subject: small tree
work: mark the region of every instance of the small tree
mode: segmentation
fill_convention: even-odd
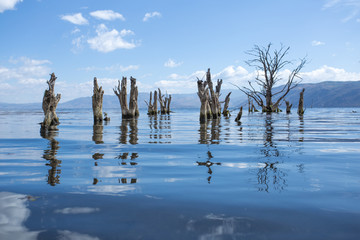
[[[280,71],[286,66],[293,63],[292,61],[284,60],[289,51],[290,47],[286,48],[283,46],[278,50],[271,51],[271,43],[264,47],[260,47],[256,44],[253,49],[246,52],[249,55],[254,58],[246,61],[246,64],[252,67],[255,67],[257,71],[257,77],[255,78],[255,82],[260,88],[259,90],[253,86],[253,83],[249,81],[249,87],[238,88],[257,103],[261,107],[263,112],[276,112],[281,102],[289,92],[299,84],[301,80],[299,73],[307,61],[305,58],[301,59],[299,65],[291,71],[285,84],[280,90],[274,93],[272,88],[282,79],[279,75]],[[274,97],[278,97],[275,101]]]

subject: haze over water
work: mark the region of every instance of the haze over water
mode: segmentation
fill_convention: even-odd
[[[43,113],[39,111],[9,112],[0,110],[0,220],[0,239],[127,239],[357,239],[360,235],[360,174],[360,109],[307,109],[303,118],[294,113],[287,115],[283,113],[267,115],[260,113],[249,114],[245,110],[240,124],[234,122],[236,112],[228,119],[223,118],[203,124],[199,123],[199,110],[176,110],[169,115],[150,117],[142,110],[137,120],[121,120],[120,109],[106,110],[112,120],[107,124],[93,126],[92,109],[84,110],[59,109],[58,114],[61,123],[57,131],[42,133],[38,124],[43,120]]]

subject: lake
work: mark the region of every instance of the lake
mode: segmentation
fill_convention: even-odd
[[[82,239],[86,240],[105,239],[325,239],[360,239],[360,109],[307,109],[303,118],[294,113],[288,115],[283,113],[269,115],[244,111],[241,124],[234,122],[237,113],[233,112],[229,119],[223,118],[203,124],[199,124],[199,110],[175,110],[169,115],[148,117],[145,110],[140,111],[140,117],[135,120],[122,120],[120,109],[105,109],[112,120],[106,124],[93,126],[92,109],[61,109],[57,111],[61,123],[57,131],[41,132],[39,122],[43,121],[43,114],[40,110],[26,111],[0,111],[0,239]]]

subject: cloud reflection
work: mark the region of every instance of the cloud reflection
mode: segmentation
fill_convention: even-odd
[[[0,192],[0,239],[3,240],[23,240],[21,239],[28,240],[36,239],[41,231],[31,231],[24,226],[25,221],[27,220],[30,215],[30,210],[27,208],[26,203],[28,199],[26,195],[7,192]]]

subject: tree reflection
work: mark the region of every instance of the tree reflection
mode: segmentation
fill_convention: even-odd
[[[211,168],[213,165],[221,165],[221,163],[220,162],[216,163],[217,162],[212,162],[211,160],[213,157],[211,152],[209,150],[207,153],[207,161],[203,162],[197,161],[198,166],[204,166],[208,168],[209,177],[207,178],[209,185],[212,177],[212,174],[213,172]]]
[[[96,144],[101,144],[105,143],[103,141],[103,126],[101,121],[100,123],[94,124],[93,127],[93,135],[92,139],[95,143]]]
[[[48,149],[44,150],[44,153],[42,157],[46,160],[49,161],[46,165],[51,167],[48,171],[48,177],[47,181],[51,186],[55,186],[56,184],[60,184],[60,179],[61,169],[57,169],[62,166],[60,165],[62,161],[57,159],[56,156],[58,149],[60,148],[59,143],[54,137],[58,136],[58,131],[57,129],[53,130],[48,130],[44,128],[40,128],[40,133],[41,137],[46,139],[49,140],[49,145]]]
[[[171,131],[171,115],[159,115],[161,116],[153,115],[149,115],[149,119],[150,135],[149,134],[150,139],[149,143],[164,143],[169,144],[171,143],[170,139],[172,138]]]
[[[139,164],[136,161],[136,160],[139,156],[138,153],[131,153],[130,158],[130,162],[129,159],[129,152],[124,152],[126,153],[122,153],[117,156],[116,159],[121,159],[121,162],[119,162],[119,165],[126,166],[126,165],[135,166]],[[122,178],[118,178],[118,182],[124,184],[130,183],[132,184],[137,183],[137,178],[133,178],[133,177],[128,181],[126,177],[120,177]]]
[[[123,118],[121,124],[120,129],[120,133],[119,142],[122,144],[127,144],[128,142],[131,144],[137,144],[138,142],[138,121],[136,118],[126,119]],[[127,140],[128,138],[129,136],[129,140]],[[130,132],[129,130],[130,127]],[[129,131],[129,135],[128,133]]]
[[[266,160],[261,165],[258,170],[257,175],[258,187],[258,191],[262,191],[269,192],[271,187],[275,190],[281,191],[287,186],[286,179],[287,174],[283,170],[278,168],[279,161],[278,160],[280,153],[274,141],[273,142],[273,137],[274,129],[272,125],[273,123],[272,114],[267,114],[265,120],[265,128],[264,141],[263,146],[260,151],[264,155]]]
[[[207,121],[203,123],[200,123],[199,134],[199,143],[202,144],[219,144],[220,142],[220,137],[221,131],[220,120],[219,118],[217,119],[212,119],[211,122],[211,129],[210,129],[209,128],[210,121]],[[210,135],[208,131],[210,130],[210,131]]]

